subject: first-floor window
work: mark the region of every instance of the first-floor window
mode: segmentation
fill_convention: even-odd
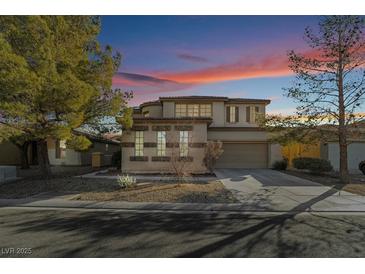
[[[66,141],[64,140],[56,140],[55,158],[58,159],[62,159],[66,157]]]
[[[180,157],[183,157],[188,156],[188,147],[189,131],[180,131],[180,140],[179,145],[180,153]]]
[[[157,134],[157,156],[165,156],[166,154],[166,131],[158,131]]]
[[[143,156],[144,141],[143,140],[143,131],[136,131],[135,134],[135,156]]]

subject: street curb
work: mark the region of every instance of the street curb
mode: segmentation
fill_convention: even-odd
[[[162,203],[128,202],[124,202],[120,201],[110,202],[83,201],[69,200],[58,198],[45,199],[41,200],[33,198],[28,198],[26,199],[0,199],[0,208],[28,208],[51,209],[99,210],[139,211],[144,212],[162,212],[203,213],[238,213],[245,214],[256,213],[286,214],[309,213],[364,213],[365,210],[343,209],[339,210],[338,207],[330,207],[324,210],[322,209],[318,209],[308,208],[304,210],[278,209],[276,210],[264,208],[256,208],[251,205],[240,203],[223,204],[217,203],[213,204],[195,203]]]

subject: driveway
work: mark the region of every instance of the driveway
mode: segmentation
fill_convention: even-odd
[[[359,211],[359,209],[365,208],[365,197],[356,195],[345,191],[339,191],[333,188],[311,181],[268,169],[218,169],[214,172],[227,189],[231,191],[239,202],[244,204],[253,210],[286,211],[296,210],[297,211],[303,210],[330,211]]]

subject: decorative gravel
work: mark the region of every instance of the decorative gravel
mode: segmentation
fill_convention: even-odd
[[[171,183],[153,183],[140,185],[126,189],[120,189],[113,191],[84,192],[74,199],[84,200],[101,201],[119,201],[142,202],[170,202],[193,203],[231,203],[236,201],[233,197],[232,193],[225,189],[222,183],[218,182],[212,182],[208,183],[185,183],[181,184]]]
[[[94,179],[69,177],[67,178],[55,178],[47,180],[41,179],[27,179],[6,183],[0,185],[0,198],[24,198],[34,196],[43,193],[70,193],[79,194],[73,197],[82,200],[107,201],[123,201],[146,202],[183,202],[206,203],[230,203],[235,201],[231,192],[224,188],[223,184],[217,181],[202,183],[177,183],[143,182],[127,189],[121,189],[116,180],[98,178]]]

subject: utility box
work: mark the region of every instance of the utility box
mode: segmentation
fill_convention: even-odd
[[[99,168],[103,166],[104,165],[103,160],[103,155],[104,157],[103,153],[99,152],[93,152],[92,155],[92,168]]]
[[[14,166],[0,166],[0,184],[7,181],[13,180],[17,178],[16,173],[16,167]]]

